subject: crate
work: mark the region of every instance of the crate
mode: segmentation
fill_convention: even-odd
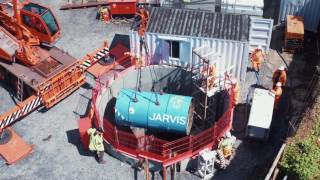
[[[287,18],[287,20],[285,28],[285,49],[288,50],[298,50],[303,48],[304,38],[304,22],[303,17],[298,16],[288,15]]]

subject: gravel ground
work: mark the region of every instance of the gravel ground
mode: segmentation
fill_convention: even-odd
[[[35,145],[35,152],[15,165],[9,166],[4,165],[4,161],[0,161],[0,179],[113,179],[144,179],[143,172],[135,173],[133,169],[127,164],[119,161],[111,156],[105,155],[106,165],[101,165],[97,164],[94,158],[88,154],[84,152],[79,143],[77,132],[77,125],[74,112],[81,94],[86,92],[85,87],[80,89],[52,108],[47,111],[36,111],[14,125],[14,129],[27,142]],[[63,30],[63,36],[56,45],[68,52],[75,57],[79,58],[101,46],[104,40],[108,40],[110,43],[115,33],[128,34],[129,30],[129,25],[122,25],[118,26],[110,24],[107,25],[95,20],[96,12],[96,8],[83,9],[79,10],[59,11],[58,9],[64,2],[61,0],[50,1],[46,0],[34,0],[52,8],[55,12]],[[245,117],[236,115],[234,125],[234,132],[239,139],[237,142],[237,150],[227,170],[217,173],[214,179],[257,179],[260,177],[258,172],[265,169],[273,158],[280,143],[284,128],[282,124],[276,124],[270,142],[265,144],[257,142],[245,140],[243,137],[245,124]],[[262,86],[270,87],[270,74],[282,61],[275,51],[271,51],[269,60],[265,67]],[[1,85],[0,90],[0,113],[4,112],[14,105],[9,93]],[[256,75],[250,71],[247,76],[247,81],[242,85],[242,99],[246,97],[248,87],[256,83]],[[181,173],[178,179],[200,179],[188,173]],[[283,57],[290,64],[291,58],[290,54]],[[244,109],[239,107],[237,111],[238,114],[244,114]],[[52,136],[47,142],[42,139]],[[154,179],[161,179],[160,175],[156,175]]]

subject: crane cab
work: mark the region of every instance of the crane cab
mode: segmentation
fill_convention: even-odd
[[[54,15],[50,9],[41,5],[34,3],[29,3],[24,5],[22,9],[20,10],[21,18],[23,25],[34,35],[40,40],[41,44],[42,44],[46,46],[52,47],[57,40],[61,37],[61,31],[60,26]]]

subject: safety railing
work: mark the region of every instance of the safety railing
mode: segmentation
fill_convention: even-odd
[[[233,94],[231,88],[229,91],[229,97],[230,101],[228,107],[226,111],[212,127],[205,130],[200,133],[195,135],[191,135],[172,141],[166,141],[153,136],[148,135],[137,138],[135,135],[126,131],[118,129],[114,124],[104,117],[103,121],[104,133],[104,139],[109,143],[116,149],[127,154],[134,156],[147,158],[160,162],[169,164],[175,163],[183,159],[197,155],[201,151],[207,148],[214,148],[218,145],[219,141],[225,133],[225,132],[230,130],[232,125],[233,107]],[[96,87],[93,91],[93,96],[92,103],[94,110],[95,115],[94,118],[95,125],[100,125],[102,121],[100,119],[99,113],[97,110],[96,105],[97,97],[99,96],[101,85],[97,83]]]

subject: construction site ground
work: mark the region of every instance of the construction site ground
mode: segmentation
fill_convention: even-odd
[[[78,90],[48,111],[40,110],[34,112],[12,126],[27,143],[36,145],[34,151],[30,156],[14,165],[8,166],[0,159],[0,179],[108,179],[112,180],[119,179],[145,179],[144,171],[137,172],[128,164],[105,154],[106,164],[102,165],[98,164],[92,154],[84,151],[80,142],[75,111],[77,110],[79,100],[82,94],[88,94],[90,86],[83,86]],[[284,95],[279,113],[276,113],[273,121],[270,139],[267,143],[245,139],[244,135],[246,123],[246,99],[249,89],[257,84],[270,89],[272,73],[279,65],[289,65],[289,85],[285,88],[291,91],[293,87],[299,87],[300,93],[295,93],[302,97],[304,92],[300,89],[308,80],[301,75],[305,62],[305,55],[293,55],[286,53],[279,55],[275,49],[280,50],[283,36],[282,30],[275,30],[270,52],[259,75],[249,70],[245,82],[241,82],[241,96],[242,101],[236,109],[234,121],[233,132],[238,138],[235,152],[227,169],[216,173],[214,179],[263,179],[279,149],[287,131],[287,122],[294,114],[288,113],[287,104],[291,96]],[[111,42],[115,34],[128,34],[130,24],[104,24],[96,19],[97,8],[92,8],[76,10],[60,11],[59,7],[66,1],[60,0],[53,1],[41,0],[33,0],[52,8],[61,24],[63,35],[56,45],[68,52],[74,57],[79,58],[101,46],[104,40]],[[11,94],[5,84],[0,85],[0,113],[4,112],[15,105]],[[178,174],[178,179],[201,179],[190,173],[186,172]],[[294,110],[298,112],[301,98],[296,98]],[[155,172],[154,179],[161,179],[159,172]],[[276,6],[272,3],[265,6],[272,9]]]

